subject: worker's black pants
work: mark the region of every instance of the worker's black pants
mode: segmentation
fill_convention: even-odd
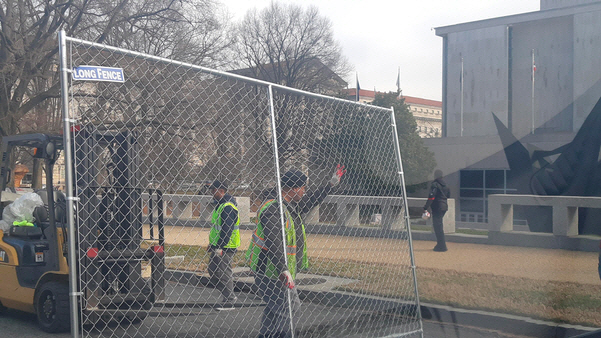
[[[447,249],[446,245],[444,232],[443,225],[443,218],[447,210],[442,211],[433,209],[432,212],[433,229],[436,237],[437,243],[435,247],[436,249],[445,250]]]
[[[292,330],[290,318],[292,310],[292,319],[297,319],[299,310],[301,305],[296,286],[292,289],[288,289],[279,279],[272,279],[257,272],[255,276],[255,282],[262,296],[265,306],[261,320],[260,337],[271,338],[292,338]],[[290,303],[287,301],[290,297]]]
[[[233,280],[232,261],[235,251],[223,250],[221,257],[212,250],[208,270],[211,284],[218,289],[221,293],[224,301],[228,301],[234,299],[235,295],[233,293]]]

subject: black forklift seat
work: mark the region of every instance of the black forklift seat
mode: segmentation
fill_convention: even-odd
[[[66,223],[66,198],[64,193],[58,190],[54,190],[54,200],[55,218],[55,222],[60,223]],[[37,190],[36,192],[41,198],[45,206],[36,208],[34,212],[34,216],[38,221],[43,222],[48,222],[48,217],[47,213],[48,209],[48,194],[46,190]],[[43,210],[37,210],[39,209],[45,209]]]
[[[42,233],[42,228],[35,226],[11,226],[10,230],[9,231],[9,236],[16,237],[34,239],[38,239],[42,237],[43,231]]]

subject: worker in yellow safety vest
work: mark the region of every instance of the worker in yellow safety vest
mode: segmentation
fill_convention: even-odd
[[[212,224],[209,236],[209,245],[207,250],[210,254],[208,269],[211,284],[218,289],[221,293],[223,303],[229,306],[233,306],[237,299],[233,291],[233,281],[232,260],[240,244],[240,231],[239,226],[240,222],[238,210],[235,198],[227,193],[227,184],[218,180],[206,184],[213,197],[214,208],[211,220]]]
[[[294,281],[298,270],[308,268],[307,241],[304,224],[301,217],[321,202],[339,182],[345,171],[344,166],[338,165],[329,183],[323,187],[305,195],[306,189],[307,176],[298,170],[290,170],[281,177],[281,194],[285,224],[282,226],[280,208],[277,196],[271,196],[260,208],[257,215],[258,221],[247,255],[251,269],[255,274],[255,283],[260,291],[266,305],[262,317],[259,338],[287,338],[292,336],[293,327],[291,318],[295,320],[297,310],[301,307]]]

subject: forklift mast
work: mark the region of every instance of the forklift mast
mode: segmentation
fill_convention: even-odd
[[[142,191],[140,187],[140,167],[136,138],[128,131],[90,131],[84,127],[74,135],[75,155],[76,187],[80,208],[78,212],[80,239],[80,245],[84,248],[95,248],[100,251],[125,250],[135,250],[139,248],[142,231]]]
[[[164,299],[164,286],[163,275],[164,267],[162,246],[158,253],[141,246],[143,241],[143,213],[141,173],[139,147],[135,133],[125,130],[99,130],[91,126],[80,128],[74,135],[75,187],[78,204],[77,216],[80,262],[80,273],[85,309],[149,309],[156,300]],[[149,282],[142,277],[142,260],[153,260],[153,279]],[[90,316],[83,321],[95,321]]]

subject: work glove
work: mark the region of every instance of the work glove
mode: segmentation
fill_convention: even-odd
[[[288,270],[286,270],[281,273],[280,272],[279,278],[284,284],[286,286],[290,289],[292,289],[296,286],[295,285],[293,278],[291,274]]]
[[[213,249],[212,245],[209,244],[207,247],[207,252],[209,252],[214,251],[217,256],[222,256],[223,254],[223,249],[219,248]]]
[[[328,182],[330,183],[332,187],[334,187],[340,183],[341,178],[346,172],[344,165],[338,164],[334,173],[330,181]]]

